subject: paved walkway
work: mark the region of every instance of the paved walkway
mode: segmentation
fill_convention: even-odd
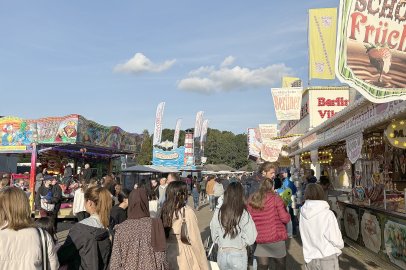
[[[375,270],[379,269],[392,270],[397,270],[401,268],[394,268],[391,264],[385,262],[373,255],[367,253],[363,250],[361,251],[357,249],[358,247],[346,245],[343,250],[343,254],[339,257],[340,269],[347,270]],[[305,269],[304,264],[305,264],[303,256],[301,241],[300,237],[298,237],[287,240],[288,255],[287,262],[287,269],[292,270],[301,269]],[[210,232],[209,224],[212,217],[212,212],[209,211],[207,204],[204,204],[202,209],[196,212],[203,241],[209,236]]]
[[[392,269],[396,270],[401,269],[394,267],[390,264],[383,261],[372,254],[367,252],[354,244],[351,246],[346,245],[340,258],[340,269],[347,270],[375,270],[379,269],[392,270]],[[292,270],[296,270],[305,269],[300,237],[288,239],[287,244],[288,252],[287,265],[287,269]],[[203,242],[210,234],[210,230],[209,225],[213,212],[210,212],[206,202],[196,213]],[[69,230],[64,230],[57,233],[58,239],[61,243],[65,240]],[[188,201],[192,204],[192,198]],[[70,226],[65,224],[68,228]]]

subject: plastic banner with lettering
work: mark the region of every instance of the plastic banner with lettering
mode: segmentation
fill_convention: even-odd
[[[301,115],[301,111],[302,95],[303,89],[299,87],[295,88],[272,88],[271,92],[272,92],[273,99],[276,116],[278,121],[289,120],[299,120]]]
[[[309,44],[309,79],[335,79],[334,60],[335,62],[336,40],[337,8],[321,8],[319,9],[309,9],[309,39],[308,37]]]
[[[184,165],[184,158],[185,148],[186,147],[182,146],[178,148],[170,151],[166,151],[158,148],[154,148],[153,151],[153,157],[152,164],[155,165],[180,168]]]
[[[347,156],[352,164],[356,164],[354,163],[360,158],[363,142],[363,132],[359,132],[351,136],[346,139],[346,146]]]
[[[277,137],[277,124],[259,124],[260,142],[264,143],[269,141],[273,139],[271,138]]]
[[[274,141],[269,141],[267,142],[262,144],[261,153],[261,157],[264,161],[275,162],[279,159],[279,155],[280,155],[283,144],[282,142]]]
[[[340,81],[348,84],[356,89],[364,96],[372,102],[379,103],[402,99],[406,100],[406,27],[405,23],[406,19],[406,1],[398,1],[346,0],[341,0],[340,3],[337,45],[336,74]]]
[[[262,146],[260,138],[259,128],[248,128],[248,137],[247,135],[248,143],[248,148],[249,156],[257,158],[260,156],[261,148]]]

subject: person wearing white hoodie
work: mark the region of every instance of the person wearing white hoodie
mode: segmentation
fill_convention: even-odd
[[[341,254],[341,250],[344,246],[344,244],[337,220],[334,214],[329,208],[329,204],[324,199],[324,192],[321,186],[318,184],[311,183],[307,185],[305,192],[305,202],[300,211],[300,219],[299,226],[303,247],[304,259],[306,263],[306,269],[311,270],[316,269],[321,270],[325,269],[332,270],[339,270],[338,256]]]

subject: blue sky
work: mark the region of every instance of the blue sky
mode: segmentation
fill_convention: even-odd
[[[75,113],[104,125],[116,125],[131,132],[153,131],[156,106],[162,101],[166,102],[163,124],[164,128],[175,128],[176,118],[183,118],[182,129],[193,127],[197,110],[203,110],[205,118],[210,120],[209,127],[240,133],[259,124],[276,122],[270,88],[280,87],[282,74],[298,76],[307,83],[307,12],[308,8],[338,7],[339,0],[231,1],[185,1],[124,1],[49,1],[1,1],[0,6],[0,89],[2,96],[0,115],[11,115],[23,118],[37,118],[51,116],[60,116]],[[311,81],[311,85],[334,84],[338,82]]]

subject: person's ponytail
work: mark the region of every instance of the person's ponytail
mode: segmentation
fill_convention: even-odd
[[[109,224],[109,221],[110,211],[112,207],[112,201],[111,194],[108,190],[107,188],[99,188],[100,192],[99,193],[99,201],[97,205],[96,210],[100,218],[101,223],[102,223],[105,228],[108,228]]]
[[[112,207],[112,200],[110,192],[105,188],[103,187],[98,187],[94,186],[87,189],[85,193],[85,199],[93,201],[96,205],[96,213],[98,214],[103,227],[108,228],[109,224],[109,221],[110,211]]]

